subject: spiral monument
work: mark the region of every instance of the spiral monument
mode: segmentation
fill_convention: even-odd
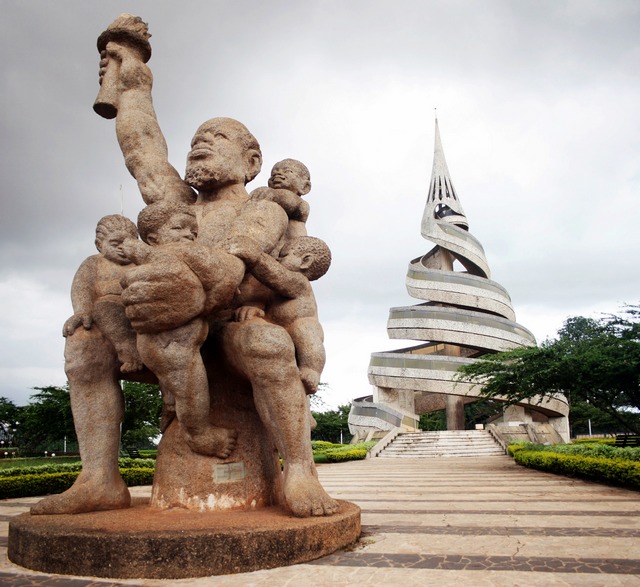
[[[491,279],[490,269],[481,243],[469,230],[468,222],[448,169],[436,119],[433,169],[421,227],[421,236],[435,244],[432,249],[409,263],[406,281],[407,291],[413,298],[424,301],[417,305],[391,308],[387,327],[389,338],[422,341],[420,345],[409,348],[372,354],[368,371],[369,382],[375,387],[373,397],[355,399],[350,418],[351,431],[362,433],[370,426],[416,428],[419,414],[446,409],[448,430],[464,429],[464,405],[477,400],[480,390],[478,386],[454,378],[459,367],[487,354],[536,344],[533,334],[515,321],[515,314],[507,289]],[[505,408],[503,422],[548,422],[566,440],[568,429],[566,399],[560,396],[555,399]]]

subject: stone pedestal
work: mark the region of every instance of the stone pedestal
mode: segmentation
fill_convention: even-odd
[[[212,336],[203,347],[202,352],[209,378],[211,405],[210,420],[214,425],[238,431],[238,444],[228,459],[198,455],[187,446],[178,421],[174,419],[165,432],[159,446],[152,496],[151,505],[160,508],[181,507],[196,511],[250,510],[282,503],[282,473],[278,454],[274,444],[256,412],[250,384],[226,367],[218,336]],[[306,413],[298,417],[308,417]]]
[[[280,462],[275,446],[256,412],[250,384],[225,368],[219,343],[216,337],[210,337],[202,351],[210,383],[211,410],[210,419],[214,425],[238,431],[238,443],[230,458],[224,459],[196,454],[185,443],[180,424],[175,418],[165,432],[159,446],[151,505],[158,508],[181,507],[196,511],[248,510],[282,503],[282,478]]]
[[[33,570],[49,573],[116,578],[176,579],[245,572],[305,562],[324,556],[355,542],[360,534],[360,509],[349,502],[340,502],[340,511],[331,517],[294,518],[279,506],[244,512],[217,512],[197,513],[180,508],[161,511],[146,504],[136,504],[130,509],[70,515],[35,516],[25,513],[10,522],[8,556],[12,562]]]

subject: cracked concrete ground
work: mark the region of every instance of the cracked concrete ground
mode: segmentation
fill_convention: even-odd
[[[6,560],[7,528],[10,518],[28,509],[38,498],[0,501],[0,585],[17,586],[75,587],[129,585],[150,587],[181,586],[309,586],[361,586],[386,585],[407,587],[415,585],[510,587],[519,586],[640,586],[640,493],[521,468],[506,456],[475,459],[380,459],[320,466],[318,471],[325,487],[332,496],[357,503],[362,509],[363,536],[358,546],[346,552],[340,552],[306,564],[242,574],[179,580],[110,580],[39,574],[23,569]],[[133,488],[136,495],[149,494],[150,488]]]

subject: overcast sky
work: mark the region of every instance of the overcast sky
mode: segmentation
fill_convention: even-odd
[[[200,122],[215,116],[229,116],[244,122],[261,143],[265,167],[249,189],[265,184],[272,163],[288,156],[302,160],[312,172],[308,232],[325,240],[333,251],[333,268],[315,287],[326,336],[327,365],[322,379],[331,386],[323,398],[332,407],[371,392],[366,373],[370,354],[412,344],[386,338],[388,308],[416,303],[405,291],[407,262],[432,248],[419,234],[432,166],[435,107],[449,169],[474,235],[483,243],[494,278],[510,292],[519,322],[542,340],[554,335],[566,317],[611,310],[640,301],[640,211],[640,3],[635,0],[467,0],[169,1],[0,0],[1,107],[0,326],[0,394],[23,406],[36,386],[64,384],[62,324],[72,311],[68,292],[76,269],[92,253],[96,220],[106,214],[120,212],[121,192],[125,215],[134,219],[143,205],[135,184],[124,167],[112,124],[91,111],[98,90],[96,38],[120,12],[133,12],[149,23],[153,46],[154,102],[174,166],[182,173],[191,137]]]

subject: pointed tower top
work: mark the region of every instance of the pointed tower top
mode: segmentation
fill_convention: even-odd
[[[449,173],[440,136],[438,121],[436,116],[435,125],[434,158],[430,185],[422,223],[423,227],[437,220],[445,220],[462,227],[468,227],[464,211],[460,203]]]

